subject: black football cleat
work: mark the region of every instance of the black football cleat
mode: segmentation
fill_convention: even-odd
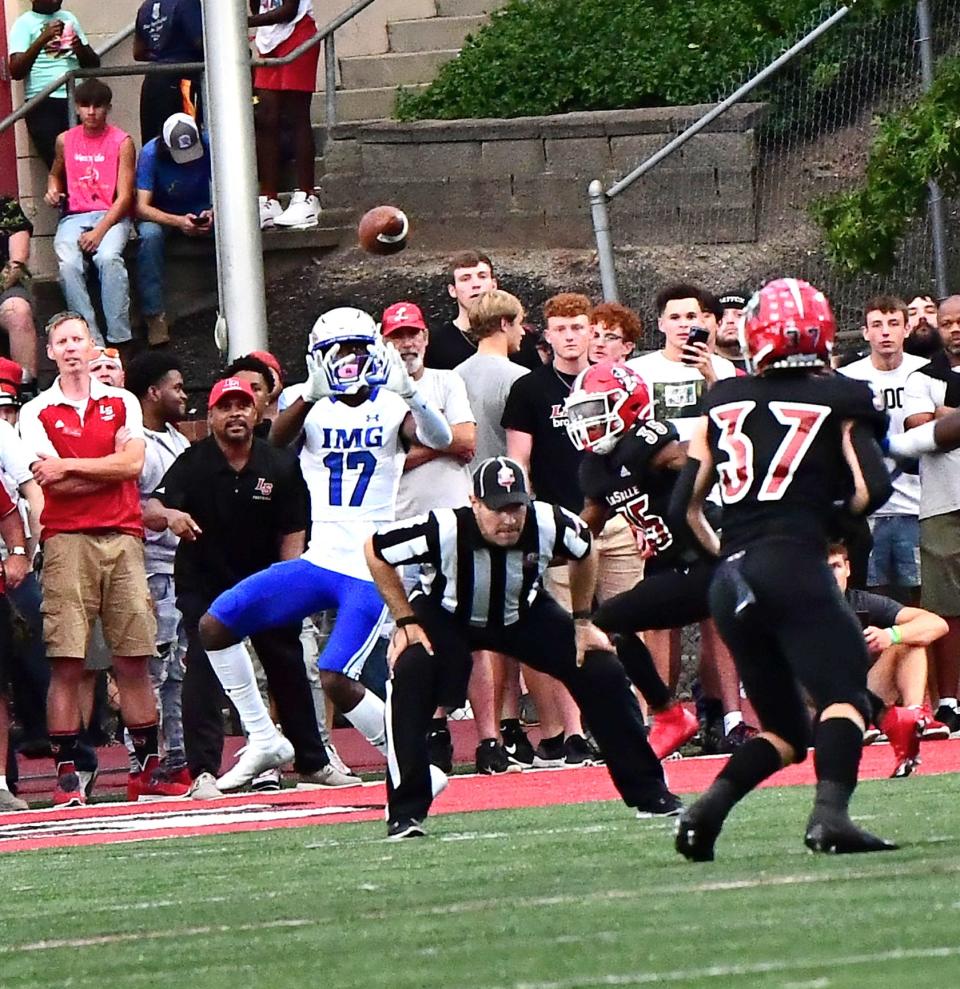
[[[876,836],[858,827],[847,816],[827,817],[819,818],[812,816],[808,824],[804,839],[805,846],[813,852],[833,854],[851,854],[897,850],[899,846]]]
[[[715,857],[714,850],[715,842],[722,827],[706,817],[697,817],[693,807],[682,814],[678,822],[675,840],[675,850],[690,861],[701,862],[713,861]]]
[[[403,819],[388,823],[387,841],[397,841],[414,838],[422,838],[426,836],[426,833],[421,822],[415,819]]]
[[[661,789],[652,791],[640,799],[635,806],[636,816],[639,820],[658,817],[675,817],[681,813],[683,809],[682,801],[665,787]]]

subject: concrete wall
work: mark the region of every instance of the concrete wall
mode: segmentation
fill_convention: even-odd
[[[463,229],[470,229],[470,239],[488,246],[587,247],[593,240],[586,186],[596,177],[608,185],[630,171],[703,112],[704,106],[581,113],[507,120],[430,121],[413,124],[377,123],[360,127],[351,139],[335,141],[325,152],[326,173],[320,183],[323,207],[350,207],[353,221],[369,208],[388,201],[402,207],[410,215],[417,249],[449,249],[463,242]],[[700,134],[615,203],[616,225],[630,233],[617,242],[664,244],[686,240],[695,228],[698,242],[739,242],[756,240],[755,182],[757,165],[754,128],[764,114],[763,104],[748,104],[728,112],[708,133]]]

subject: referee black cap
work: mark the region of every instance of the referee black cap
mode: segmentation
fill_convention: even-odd
[[[474,495],[489,508],[496,509],[509,505],[530,503],[530,499],[525,475],[522,467],[515,461],[506,457],[493,457],[485,460],[476,468],[473,475]]]

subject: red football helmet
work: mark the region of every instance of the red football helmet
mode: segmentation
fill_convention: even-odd
[[[565,402],[568,419],[567,430],[570,440],[577,449],[604,455],[613,449],[621,435],[636,423],[650,418],[652,414],[650,391],[643,379],[622,362],[604,362],[587,368],[578,375]]]
[[[784,278],[769,282],[750,299],[744,312],[740,332],[741,347],[749,369],[756,375],[772,368],[828,365],[836,332],[836,323],[828,301],[823,293],[805,281],[792,278]]]

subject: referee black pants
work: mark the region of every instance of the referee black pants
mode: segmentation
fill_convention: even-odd
[[[270,692],[275,702],[283,731],[295,749],[295,769],[302,773],[312,773],[328,764],[329,760],[320,735],[304,663],[299,624],[269,629],[252,636],[251,640],[266,674]],[[178,597],[177,604],[182,614],[188,643],[182,689],[182,711],[185,752],[191,776],[195,778],[204,772],[219,776],[224,738],[221,712],[226,702],[226,696],[199,638],[198,622],[211,603],[195,595],[184,594]]]
[[[389,822],[425,818],[432,799],[426,736],[432,714],[439,705],[455,707],[464,703],[471,667],[471,651],[490,650],[504,653],[561,681],[568,688],[590,726],[613,781],[627,806],[637,806],[666,789],[662,769],[647,741],[641,711],[618,658],[612,652],[590,651],[582,667],[577,667],[574,624],[571,616],[543,591],[528,612],[517,624],[498,629],[473,628],[420,594],[410,601],[432,644],[433,656],[418,644],[403,651],[396,661],[387,694],[388,769],[387,780]]]

